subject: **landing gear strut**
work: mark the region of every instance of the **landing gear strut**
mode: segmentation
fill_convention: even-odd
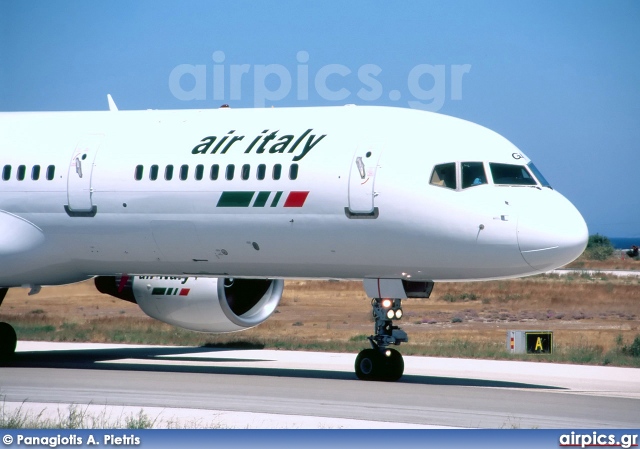
[[[364,380],[396,381],[402,376],[404,369],[404,362],[402,356],[397,350],[387,347],[391,345],[398,345],[408,341],[407,334],[397,326],[393,326],[393,321],[400,320],[402,316],[401,299],[373,298],[372,303],[375,334],[368,337],[372,348],[361,351],[358,355],[355,362],[355,371],[358,378]]]
[[[15,353],[17,341],[16,333],[12,326],[4,322],[0,322],[0,363],[11,359]],[[0,306],[8,291],[8,288],[0,288]]]

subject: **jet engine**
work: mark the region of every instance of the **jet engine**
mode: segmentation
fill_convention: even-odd
[[[138,304],[147,315],[160,321],[186,329],[203,332],[220,333],[243,330],[257,325],[265,321],[275,310],[283,293],[284,281],[280,279],[248,279],[192,277],[142,276],[101,276],[94,279],[98,291]]]

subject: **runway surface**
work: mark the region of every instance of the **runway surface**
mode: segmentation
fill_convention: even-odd
[[[128,411],[144,409],[147,414],[162,421],[181,421],[191,428],[199,425],[248,428],[399,428],[440,427],[523,428],[640,428],[640,369],[565,365],[528,362],[492,361],[405,356],[405,376],[397,383],[358,381],[353,373],[354,354],[319,353],[246,349],[229,349],[29,342],[19,341],[16,359],[10,366],[0,367],[0,395],[7,410],[19,408],[56,415],[68,404],[90,404],[92,410]]]

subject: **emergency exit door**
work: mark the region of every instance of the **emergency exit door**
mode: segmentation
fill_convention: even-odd
[[[376,191],[375,193],[375,178],[381,151],[379,145],[362,145],[355,151],[351,166],[349,182],[349,212],[356,214],[369,214],[374,212]]]
[[[87,135],[80,140],[73,153],[69,164],[67,181],[68,205],[66,209],[71,215],[84,216],[92,214],[95,215],[96,209],[92,197],[92,179],[95,157],[103,139],[103,135]]]

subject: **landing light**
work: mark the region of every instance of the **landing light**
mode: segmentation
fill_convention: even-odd
[[[387,315],[388,320],[389,319],[393,319],[394,317],[394,311],[392,310],[388,310],[386,315]]]
[[[382,307],[385,308],[390,308],[392,305],[393,304],[391,300],[389,299],[383,299],[382,303]]]
[[[403,315],[402,309],[398,309],[397,311],[396,309],[395,315],[396,319],[401,319]]]

